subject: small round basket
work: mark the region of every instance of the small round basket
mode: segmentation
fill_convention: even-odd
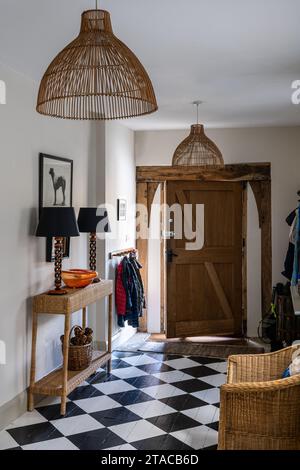
[[[73,371],[78,371],[86,369],[91,364],[93,351],[93,344],[94,343],[90,342],[84,345],[74,345],[71,341],[73,332],[75,328],[80,328],[81,332],[83,329],[79,326],[75,325],[70,331],[69,340],[69,349],[68,366],[68,370]],[[62,352],[64,355],[64,348],[63,346],[64,336],[61,337],[62,347]]]

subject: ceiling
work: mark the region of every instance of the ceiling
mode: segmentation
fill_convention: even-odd
[[[203,101],[200,110],[200,120],[209,127],[283,126],[300,125],[300,107],[291,103],[291,82],[300,78],[300,0],[106,0],[99,0],[99,7],[111,11],[114,33],[135,52],[149,73],[154,85],[160,111],[147,117],[128,120],[123,123],[134,129],[168,129],[187,128],[195,119],[195,111],[190,103],[198,98]],[[0,0],[0,60],[14,69],[39,81],[48,64],[57,53],[79,33],[80,15],[83,10],[94,8],[95,0]]]

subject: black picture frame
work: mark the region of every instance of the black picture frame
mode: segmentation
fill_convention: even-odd
[[[127,217],[127,201],[124,199],[118,199],[117,202],[117,221],[126,221]]]
[[[59,206],[66,207],[71,207],[73,203],[73,160],[61,157],[40,153],[39,156],[39,217],[43,207]],[[49,181],[46,185],[45,178],[45,171],[47,166],[51,166],[55,174],[55,168],[61,167],[68,176],[68,178],[64,178],[65,182],[65,189],[63,193],[62,188],[54,189],[54,182],[53,183],[53,203],[50,202],[49,195],[45,196],[45,191],[49,189]],[[54,239],[50,238],[47,238],[46,243],[46,262],[54,262]],[[63,258],[70,258],[70,238],[64,238],[64,249]],[[52,178],[52,182],[54,179],[49,170],[49,178]],[[57,194],[60,189],[61,191]],[[56,199],[56,205],[55,202],[55,197]]]

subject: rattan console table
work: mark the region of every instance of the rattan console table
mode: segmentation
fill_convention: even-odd
[[[104,364],[107,363],[108,371],[111,371],[111,349],[112,327],[112,305],[113,281],[105,280],[99,283],[91,285],[83,289],[67,289],[67,294],[63,296],[52,296],[45,294],[38,295],[33,298],[32,337],[32,351],[28,408],[31,412],[34,408],[34,395],[61,396],[61,414],[66,415],[66,404],[67,396],[79,385]],[[109,297],[108,334],[108,346],[107,351],[94,351],[92,361],[89,367],[82,371],[68,371],[69,337],[71,325],[71,315],[76,312],[82,309],[82,324],[85,329],[86,323],[86,307],[91,304],[106,297]],[[65,315],[64,332],[64,346],[63,363],[61,367],[36,382],[36,346],[37,340],[38,318],[38,314]]]

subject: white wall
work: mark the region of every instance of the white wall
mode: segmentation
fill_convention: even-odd
[[[76,209],[88,203],[88,158],[90,146],[90,128],[88,123],[62,121],[40,116],[35,112],[37,85],[23,76],[0,64],[0,78],[6,82],[7,90],[7,105],[0,105],[0,141],[1,169],[0,199],[1,241],[0,286],[0,340],[5,341],[7,349],[7,365],[0,365],[0,406],[26,389],[28,382],[31,336],[31,296],[44,291],[53,285],[53,264],[45,264],[45,240],[34,238],[38,211],[38,188],[39,152],[70,158],[74,160],[74,186],[73,203]],[[61,362],[60,342],[59,338],[62,333],[62,318],[43,316],[40,322],[37,350],[37,375],[40,376],[56,367]],[[87,267],[87,242],[84,236],[71,240],[71,259],[64,262],[64,267]]]
[[[119,259],[109,260],[109,254],[113,251],[135,246],[135,210],[136,188],[135,178],[136,170],[134,154],[134,132],[117,122],[96,122],[91,124],[91,142],[89,160],[89,199],[90,205],[98,206],[105,203],[106,207],[112,206],[112,211],[109,215],[111,228],[115,230],[110,234],[106,235],[104,239],[98,238],[97,243],[97,269],[101,277],[114,280],[116,266]],[[103,342],[107,341],[107,301],[104,300],[89,308],[89,323],[96,333],[96,337],[100,340],[103,347]],[[119,198],[126,199],[128,206],[127,221],[116,222],[117,210],[117,202]],[[136,332],[133,328],[126,327],[117,341],[121,342]],[[114,308],[113,313],[113,335],[119,332],[116,314]]]
[[[216,142],[223,154],[225,163],[260,162],[272,162],[272,216],[273,254],[273,283],[284,280],[281,275],[288,242],[288,227],[285,222],[286,215],[297,206],[297,192],[300,188],[300,127],[284,128],[218,129],[208,129],[206,134]],[[253,195],[249,190],[248,263],[248,334],[256,337],[256,331],[261,312],[260,297],[260,233],[258,227],[258,217]],[[140,131],[135,133],[135,153],[137,165],[170,165],[175,148],[188,134],[189,130],[175,131]],[[159,315],[159,311],[148,314]]]
[[[135,234],[136,236],[135,221],[136,185],[136,171],[134,153],[134,132],[127,128],[117,122],[107,122],[105,128],[105,161],[106,167],[105,172],[106,178],[105,200],[107,205],[113,206],[112,215],[110,219],[112,227],[112,234],[106,238],[105,248],[106,270],[106,278],[115,279],[115,269],[119,259],[109,260],[109,254],[113,251],[135,247]],[[117,208],[117,199],[125,199],[127,202],[127,220],[116,222]],[[121,339],[131,336],[136,331],[132,328],[128,327],[121,330]],[[118,333],[117,317],[114,311],[114,333]]]
[[[117,198],[126,198],[129,210],[127,222],[118,222],[118,231],[115,240],[97,240],[97,268],[101,277],[114,279],[115,273],[108,256],[111,251],[135,245],[135,189],[134,133],[119,123],[96,123],[69,121],[43,117],[36,113],[35,107],[38,88],[36,83],[0,63],[0,78],[6,82],[7,92],[7,105],[0,105],[0,141],[1,169],[0,200],[1,242],[0,285],[0,342],[5,341],[7,364],[0,366],[0,408],[22,393],[28,387],[31,350],[31,297],[53,286],[53,264],[45,263],[45,240],[34,237],[37,221],[38,207],[39,152],[70,158],[74,160],[73,203],[77,213],[80,207],[95,206],[107,202],[116,206]],[[63,332],[63,318],[42,316],[39,325],[37,349],[37,377],[41,377],[61,364],[61,353],[60,336]],[[64,268],[88,266],[88,236],[83,234],[79,237],[71,240],[71,258],[64,261]],[[105,302],[100,302],[96,307],[89,308],[89,321],[100,341],[107,341],[105,318]],[[127,328],[124,335],[131,335],[135,330]],[[78,322],[78,315],[73,315],[73,323]]]
[[[90,124],[91,131],[90,132],[89,158],[88,165],[88,197],[89,207],[97,207],[105,202],[105,123],[100,121],[95,121]],[[88,319],[89,325],[94,331],[94,337],[101,343],[97,346],[104,347],[103,342],[107,341],[106,334],[106,329],[103,325],[101,320],[105,318],[106,304],[106,300],[102,300],[88,307]],[[105,240],[97,239],[97,259],[96,268],[99,274],[99,277],[104,279],[106,274],[105,269]],[[88,247],[89,234],[82,234],[81,236],[85,238]]]

